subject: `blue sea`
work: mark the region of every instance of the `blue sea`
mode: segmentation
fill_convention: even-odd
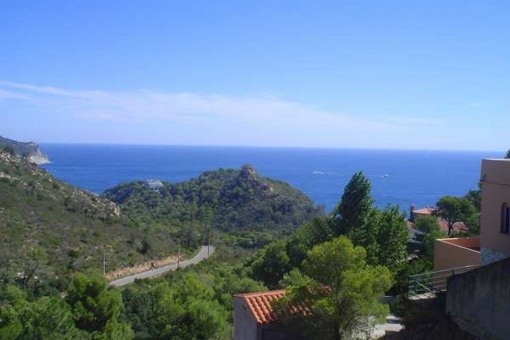
[[[81,188],[100,194],[106,189],[120,183],[136,180],[158,179],[173,182],[185,181],[199,175],[202,171],[223,168],[238,168],[245,164],[254,166],[259,175],[282,180],[305,193],[318,205],[324,206],[327,212],[334,208],[342,196],[344,187],[354,173],[361,170],[372,182],[372,194],[378,207],[383,207],[389,204],[398,205],[405,211],[412,202],[417,206],[434,206],[438,199],[445,195],[461,196],[471,189],[476,189],[480,173],[481,159],[503,156],[495,152],[414,151],[402,150],[323,149],[285,148],[223,147],[103,145],[41,144],[42,153],[48,153],[51,163],[43,166],[56,177]]]

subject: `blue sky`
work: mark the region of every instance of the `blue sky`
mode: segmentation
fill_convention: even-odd
[[[510,3],[502,1],[126,1],[4,1],[0,15],[0,136],[40,142],[200,145],[223,145],[474,150],[505,150],[509,148],[510,104]]]

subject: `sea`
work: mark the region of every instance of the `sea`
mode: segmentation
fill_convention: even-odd
[[[316,204],[324,207],[326,212],[330,212],[339,202],[346,184],[355,172],[360,171],[371,181],[373,198],[376,206],[398,205],[404,212],[413,203],[417,207],[434,206],[440,197],[447,195],[462,196],[472,189],[477,189],[482,158],[501,158],[502,153],[494,152],[436,151],[345,149],[283,148],[195,146],[98,145],[59,144],[41,144],[41,151],[48,155],[51,163],[42,166],[56,177],[78,187],[100,194],[105,190],[118,184],[130,181],[156,179],[171,182],[187,181],[204,171],[222,168],[239,168],[246,164],[252,165],[259,175],[284,181],[308,195]]]

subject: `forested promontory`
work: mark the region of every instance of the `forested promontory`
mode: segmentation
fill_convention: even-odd
[[[253,167],[246,165],[239,169],[221,169],[214,171],[206,171],[199,176],[188,181],[179,183],[172,183],[157,181],[139,181],[122,184],[107,190],[104,196],[108,199],[120,205],[123,214],[134,220],[143,222],[156,221],[167,223],[180,223],[188,221],[199,221],[222,231],[245,230],[292,230],[314,217],[321,214],[321,208],[314,206],[313,202],[303,193],[284,182],[263,177],[258,175]]]

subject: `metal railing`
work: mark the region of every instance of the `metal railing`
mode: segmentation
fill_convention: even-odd
[[[413,275],[409,277],[408,298],[415,299],[422,299],[434,297],[438,293],[446,291],[447,287],[447,278],[478,268],[478,265],[470,265],[468,266],[459,267],[436,271],[432,271],[421,274]]]

